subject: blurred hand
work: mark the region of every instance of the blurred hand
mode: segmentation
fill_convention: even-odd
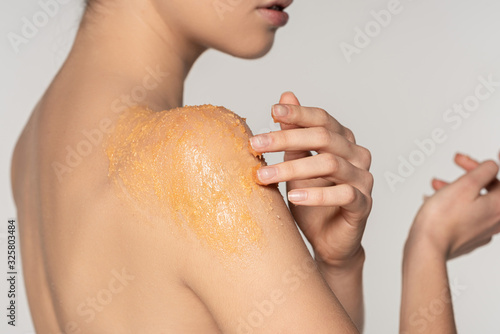
[[[409,235],[406,247],[411,247],[422,242],[447,259],[451,259],[470,252],[477,248],[490,242],[493,235],[500,232],[500,183],[496,178],[499,168],[495,162],[489,161],[479,163],[464,155],[456,154],[455,163],[466,170],[466,174],[451,183],[435,179],[432,184],[436,192],[432,197],[427,198],[417,214]],[[486,189],[488,193],[481,195],[481,189]]]

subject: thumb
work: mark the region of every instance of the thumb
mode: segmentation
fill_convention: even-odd
[[[283,93],[282,94],[280,98],[279,103],[280,104],[289,104],[296,105],[300,106],[300,103],[296,96],[295,96],[293,92],[288,91]]]

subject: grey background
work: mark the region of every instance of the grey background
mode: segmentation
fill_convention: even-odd
[[[366,333],[397,333],[399,307],[401,251],[408,229],[424,195],[431,193],[430,182],[432,175],[451,180],[462,173],[451,161],[455,151],[469,153],[479,159],[496,158],[500,147],[500,88],[455,130],[442,118],[446,110],[474,93],[479,77],[491,75],[500,82],[500,21],[498,17],[500,2],[493,0],[458,1],[454,0],[401,0],[402,11],[364,48],[348,63],[339,46],[343,42],[353,44],[356,26],[362,28],[374,20],[369,11],[386,9],[389,1],[338,0],[334,1],[320,0],[312,1],[296,0],[288,11],[291,16],[289,24],[278,32],[274,48],[265,58],[251,61],[237,59],[212,51],[205,54],[194,67],[186,83],[185,104],[209,103],[226,106],[246,118],[255,134],[277,129],[270,118],[270,106],[277,101],[281,92],[292,89],[304,105],[322,107],[355,132],[358,142],[371,150],[374,157],[372,171],[375,177],[374,206],[364,240],[367,255],[365,282],[367,319]],[[0,256],[0,267],[5,268],[7,219],[17,216],[10,189],[9,167],[13,146],[32,109],[53,77],[69,50],[81,13],[83,0],[68,0],[44,28],[16,53],[6,37],[9,32],[20,32],[23,16],[30,17],[41,9],[37,1],[0,2],[1,99],[0,148]],[[463,333],[498,333],[500,329],[498,318],[500,307],[500,265],[498,261],[500,243],[496,239],[491,245],[450,263],[450,278],[459,289],[454,303],[459,330]],[[403,183],[398,183],[393,192],[384,178],[385,172],[397,172],[399,155],[408,158],[417,147],[413,141],[427,139],[435,128],[442,128],[447,137]],[[21,283],[19,288],[17,327],[6,326],[5,311],[0,314],[0,333],[33,333],[23,288]],[[3,268],[0,275],[0,309],[5,310],[7,288]],[[269,163],[277,162],[282,156],[276,154],[267,156]]]

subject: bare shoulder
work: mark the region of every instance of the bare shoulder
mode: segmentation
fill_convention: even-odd
[[[174,271],[178,280],[187,287],[208,311],[223,332],[240,333],[314,332],[325,333],[347,326],[348,317],[324,281],[299,234],[292,217],[277,188],[258,185],[254,179],[253,170],[264,162],[249,151],[248,140],[251,133],[243,119],[225,108],[206,105],[182,108],[156,113],[146,109],[136,110],[123,116],[108,144],[107,152],[110,163],[110,175],[130,197],[130,201],[153,216],[157,216],[151,236],[139,233],[140,237],[134,237],[132,244],[142,243],[155,248],[157,253],[142,260],[144,266],[157,268],[155,275],[169,275]],[[170,262],[174,268],[165,265]]]
[[[178,226],[188,226],[206,246],[230,253],[237,252],[256,241],[262,233],[260,227],[251,217],[250,209],[247,204],[248,200],[268,202],[263,208],[271,209],[271,197],[279,196],[278,190],[256,185],[252,172],[263,163],[262,159],[253,155],[249,148],[248,142],[251,132],[244,119],[225,108],[208,105],[201,105],[174,109],[156,113],[146,108],[131,109],[121,117],[107,145],[106,151],[109,159],[109,175],[130,197],[139,207],[147,209],[160,217],[167,217]],[[232,221],[222,225],[224,219]]]

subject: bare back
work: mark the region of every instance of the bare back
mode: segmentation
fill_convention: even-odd
[[[15,200],[17,205],[25,280],[33,320],[38,333],[58,334],[63,333],[215,333],[219,331],[203,304],[183,283],[177,273],[179,257],[168,254],[159,254],[154,245],[165,241],[165,233],[157,234],[151,224],[138,214],[136,208],[130,208],[130,203],[118,196],[108,176],[108,159],[103,150],[103,144],[110,129],[101,125],[102,117],[62,114],[61,107],[72,102],[54,104],[50,91],[34,111],[16,147],[12,167],[12,177]],[[151,258],[162,262],[165,267],[160,273]],[[173,239],[171,245],[177,244]]]

